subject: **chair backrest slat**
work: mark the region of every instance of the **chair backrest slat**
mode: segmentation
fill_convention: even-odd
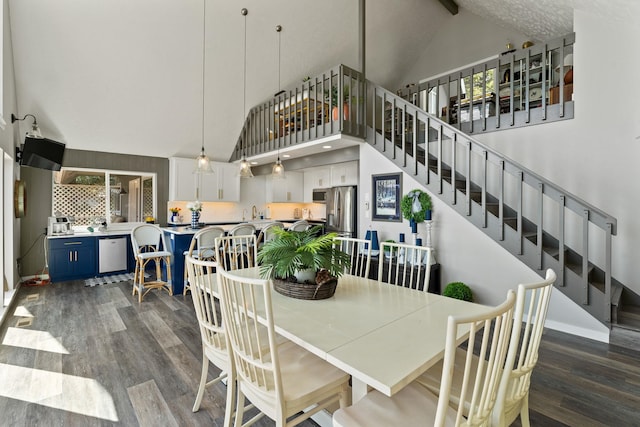
[[[336,237],[335,241],[339,246],[340,249],[350,255],[351,263],[350,269],[346,273],[361,277],[368,278],[369,276],[372,246],[371,241],[363,239],[346,237]]]
[[[380,256],[378,268],[378,280],[392,284],[420,290],[427,292],[429,283],[432,253],[431,248],[392,242],[382,242],[380,252]]]
[[[257,239],[255,234],[249,234],[245,235],[225,236],[216,239],[216,247],[220,248],[220,258],[218,261],[225,270],[235,270],[244,268],[255,267],[257,262]]]

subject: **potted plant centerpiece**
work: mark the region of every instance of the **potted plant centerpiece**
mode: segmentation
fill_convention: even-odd
[[[263,245],[258,254],[258,260],[261,277],[273,279],[276,291],[288,296],[305,299],[321,299],[331,297],[335,291],[337,280],[350,266],[350,257],[334,243],[337,233],[330,233],[318,236],[322,226],[316,226],[304,231],[292,231],[280,229],[274,229],[275,238]]]

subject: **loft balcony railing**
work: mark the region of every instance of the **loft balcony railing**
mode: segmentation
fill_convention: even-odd
[[[575,34],[523,49],[516,49],[501,53],[495,58],[418,83],[409,84],[396,94],[447,123],[468,134],[500,130],[573,118],[573,76],[572,59]]]
[[[332,136],[345,135],[365,139],[365,83],[362,74],[342,64],[305,81],[299,85],[282,91],[267,101],[254,107],[249,111],[230,161],[238,160],[245,155],[249,157]]]

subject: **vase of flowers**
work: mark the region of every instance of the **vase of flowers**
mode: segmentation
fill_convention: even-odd
[[[181,209],[182,208],[177,207],[173,207],[171,208],[170,209],[171,215],[170,222],[174,223],[178,223],[179,221],[179,213]]]
[[[187,204],[187,208],[191,211],[191,227],[194,228],[199,228],[199,223],[200,215],[202,208],[202,204],[199,200],[194,202],[190,202]]]

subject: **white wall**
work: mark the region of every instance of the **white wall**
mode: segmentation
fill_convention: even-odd
[[[436,259],[441,265],[441,288],[454,281],[461,281],[468,284],[472,289],[476,303],[496,305],[505,299],[507,290],[516,288],[518,284],[538,281],[542,278],[452,209],[445,203],[440,201],[435,194],[431,193],[433,205],[433,223],[432,236]],[[397,167],[369,145],[363,144],[360,151],[360,205],[362,214],[360,223],[359,236],[363,237],[369,227],[378,230],[379,240],[391,239],[398,240],[398,233],[404,233],[410,243],[410,228],[407,220],[400,223],[370,221],[370,211],[365,211],[365,201],[371,203],[371,175],[398,171]],[[553,293],[546,325],[547,327],[607,342],[609,333],[607,328],[556,289]],[[415,188],[425,189],[419,183],[407,174],[403,173],[403,195]],[[425,242],[426,224],[419,224],[418,233]]]
[[[506,43],[511,42],[515,47],[520,47],[524,41],[529,40],[527,36],[510,29],[503,28],[485,19],[460,8],[458,14],[444,21],[431,41],[424,45],[424,50],[416,52],[416,61],[407,71],[404,75],[404,82],[414,82],[437,75],[444,72],[494,56],[506,50]]]

